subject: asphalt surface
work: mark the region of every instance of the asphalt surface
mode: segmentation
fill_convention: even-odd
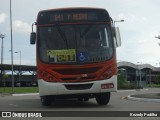
[[[160,94],[159,88],[146,88],[148,89],[136,90],[131,90],[125,91],[127,90],[121,90],[116,93],[112,93],[111,99],[109,104],[106,106],[100,106],[96,103],[95,99],[92,99],[87,102],[81,102],[74,100],[66,100],[58,101],[51,106],[47,107],[45,107],[41,105],[38,93],[34,94],[20,94],[22,95],[17,94],[11,95],[7,95],[1,94],[0,97],[0,111],[49,111],[53,113],[53,114],[57,111],[108,111],[131,111],[129,112],[136,111],[160,111],[160,106],[159,92]],[[26,120],[70,120],[75,119],[79,120],[83,119],[90,120],[98,120],[96,119],[107,120],[147,120],[145,119],[157,120],[160,118],[158,117],[151,117],[153,118],[147,117],[149,118],[141,117],[128,117],[130,118],[124,117],[118,117],[114,116],[116,117],[98,117],[100,118],[94,117],[59,117],[49,118],[51,117],[43,118],[9,118],[0,118],[0,120],[17,120],[21,119]]]

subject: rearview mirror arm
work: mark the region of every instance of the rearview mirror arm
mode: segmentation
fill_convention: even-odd
[[[33,26],[37,24],[35,21],[33,24],[32,22],[32,33],[33,31]]]

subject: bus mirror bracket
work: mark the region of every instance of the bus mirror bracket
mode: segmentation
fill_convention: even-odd
[[[119,27],[114,27],[114,36],[116,40],[115,39],[116,45],[116,47],[120,47],[121,45],[121,38],[120,34]]]
[[[36,23],[35,21],[32,25],[32,31],[30,35],[30,44],[35,44],[36,40],[36,32],[33,32],[33,25],[36,25]]]

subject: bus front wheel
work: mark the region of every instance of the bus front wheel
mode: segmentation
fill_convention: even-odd
[[[52,104],[52,98],[49,96],[40,96],[42,105],[44,106],[48,106]]]
[[[109,103],[111,94],[109,93],[111,92],[106,92],[108,93],[100,93],[96,95],[96,100],[99,105],[107,105]]]

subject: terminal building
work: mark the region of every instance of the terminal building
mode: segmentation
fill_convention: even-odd
[[[0,77],[0,86],[12,86],[13,81],[14,82],[14,86],[37,86],[37,71],[36,66],[22,65],[13,65],[13,78],[15,79],[12,79],[12,65],[6,64],[1,65],[0,63],[0,72],[1,70]]]
[[[125,62],[125,61],[123,62],[118,62],[117,64],[118,72],[119,74],[122,70],[125,75],[126,79],[128,82],[136,84],[138,86],[144,87],[149,84],[158,84],[160,80],[160,67],[155,67],[151,65],[147,64],[145,64],[137,65],[129,62]],[[8,64],[2,64],[4,65],[0,65],[0,72],[1,70],[0,77],[0,87],[3,86],[12,86],[13,81],[14,81],[14,87],[15,86],[37,86],[37,70],[36,66],[22,65],[13,65],[13,75],[14,80],[13,80],[12,81],[11,69],[12,71],[12,66]]]
[[[160,67],[155,67],[151,65],[147,64],[139,64],[137,65],[130,62],[125,62],[126,61],[122,62],[118,62],[117,66],[118,68],[119,73],[121,71],[123,71],[125,74],[126,78],[128,82],[136,84],[139,88],[140,85],[140,87],[144,87],[149,84],[156,84],[160,83],[157,81],[160,81],[159,78],[160,80]]]

